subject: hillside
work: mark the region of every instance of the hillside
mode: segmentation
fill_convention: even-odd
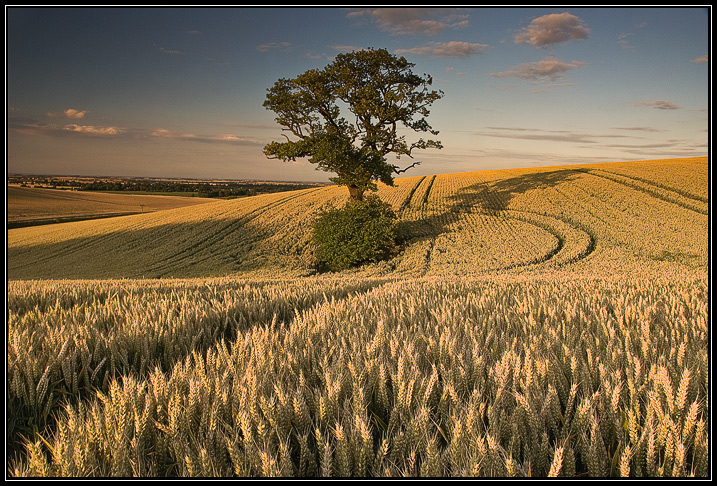
[[[399,215],[405,242],[404,251],[391,261],[354,271],[366,276],[427,276],[566,271],[573,273],[602,274],[641,272],[706,272],[708,261],[708,158],[697,158],[485,171],[397,179],[394,187],[380,186],[379,197],[391,203]],[[98,279],[105,278],[210,277],[226,276],[297,277],[314,274],[310,240],[311,220],[321,209],[341,204],[347,197],[345,187],[322,187],[120,217],[8,230],[8,275],[9,279],[66,278]]]

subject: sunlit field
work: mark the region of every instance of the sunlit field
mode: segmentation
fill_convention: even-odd
[[[200,204],[215,201],[215,199],[195,197],[155,195],[120,194],[25,187],[14,185],[7,185],[7,221],[10,227],[26,226],[114,216],[150,212]]]
[[[700,158],[471,172],[400,178],[394,187],[380,186],[379,196],[392,205],[400,219],[402,252],[391,260],[339,273],[318,273],[311,243],[311,225],[319,210],[344,204],[346,188],[322,187],[105,219],[8,230],[7,468],[10,476],[173,476],[513,477],[706,477],[709,473],[709,278],[709,164]]]

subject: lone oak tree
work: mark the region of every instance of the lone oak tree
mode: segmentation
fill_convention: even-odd
[[[393,153],[398,159],[402,154],[412,158],[413,149],[442,148],[440,141],[420,139],[410,144],[397,132],[401,125],[417,132],[428,132],[434,135],[439,133],[428,124],[425,117],[429,115],[428,107],[443,96],[443,92],[428,89],[433,80],[429,75],[419,76],[410,71],[414,64],[383,49],[368,49],[337,55],[334,62],[321,70],[312,69],[292,79],[279,79],[269,90],[263,105],[277,114],[276,121],[297,138],[292,140],[285,133],[286,142],[271,142],[265,146],[264,153],[269,158],[291,161],[306,157],[324,171],[336,173],[337,177],[330,178],[335,184],[347,186],[352,200],[362,201],[365,190],[377,190],[376,181],[393,186],[393,174],[400,174],[420,163],[416,162],[403,169],[386,161],[386,155]],[[349,110],[355,117],[351,122],[342,116],[342,107]]]

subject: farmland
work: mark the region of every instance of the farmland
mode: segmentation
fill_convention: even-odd
[[[709,162],[700,158],[485,171],[400,178],[394,187],[380,186],[378,195],[398,213],[403,250],[392,260],[334,274],[318,274],[310,239],[312,218],[322,209],[338,206],[347,199],[345,187],[319,187],[105,219],[8,230],[8,473],[13,476],[569,476],[708,476],[709,448],[708,358]]]
[[[9,175],[7,190],[7,220],[9,228],[101,218],[170,209],[210,202],[218,198],[231,198],[309,188],[326,184],[312,183],[245,181],[118,178]]]
[[[7,223],[9,228],[109,217],[130,214],[135,214],[195,205],[214,201],[214,199],[193,197],[91,193],[52,189],[7,185]]]

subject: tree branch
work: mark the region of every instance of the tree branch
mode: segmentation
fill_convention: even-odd
[[[397,167],[394,167],[393,172],[397,174],[401,174],[418,165],[420,165],[421,162],[419,161],[414,162],[414,163],[403,169],[397,169]]]

